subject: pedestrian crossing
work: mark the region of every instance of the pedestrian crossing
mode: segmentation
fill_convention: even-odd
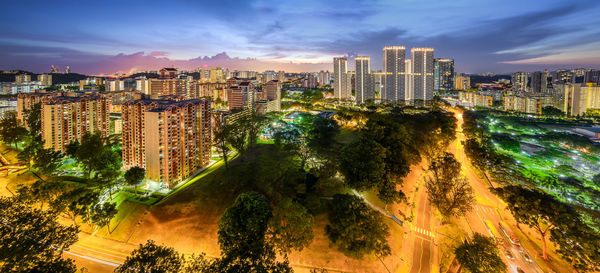
[[[430,231],[423,228],[417,227],[411,224],[410,229],[411,227],[411,230],[421,234],[429,237],[434,238],[436,237],[436,234]]]

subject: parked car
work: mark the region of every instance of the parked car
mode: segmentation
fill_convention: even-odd
[[[532,259],[527,253],[523,252],[522,254],[524,259],[528,262],[530,262],[530,263],[534,261]]]
[[[515,260],[515,258],[510,251],[511,250],[506,250],[505,253],[506,258],[513,261]]]

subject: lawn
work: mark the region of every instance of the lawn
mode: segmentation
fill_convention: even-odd
[[[232,161],[227,169],[223,166],[207,174],[199,180],[150,208],[148,214],[144,216],[142,222],[131,238],[130,243],[142,243],[149,239],[172,246],[185,253],[204,252],[211,256],[219,256],[219,251],[217,240],[218,222],[225,209],[230,206],[239,194],[248,191],[257,191],[272,199],[282,191],[295,189],[287,186],[289,176],[294,175],[295,171],[287,172],[282,170],[289,162],[287,156],[278,151],[274,145],[258,144],[255,148]],[[294,252],[289,255],[290,262],[298,272],[307,272],[310,267],[323,267],[333,270],[348,272],[355,272],[357,268],[361,268],[361,272],[381,272],[385,269],[377,258],[373,256],[356,259],[347,257],[331,245],[324,231],[327,221],[326,213],[320,213],[315,216],[314,239],[311,245],[301,252]],[[389,242],[393,253],[400,253],[403,229],[390,219],[384,219],[390,227],[391,236]],[[401,261],[397,254],[383,259],[389,269],[399,268]]]

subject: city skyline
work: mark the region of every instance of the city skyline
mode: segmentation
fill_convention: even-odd
[[[191,70],[201,66],[217,66],[241,70],[285,70],[291,72],[333,70],[332,57],[339,56],[371,56],[373,70],[382,69],[381,47],[398,44],[408,47],[435,47],[437,57],[455,59],[457,71],[469,73],[527,71],[562,68],[598,67],[600,63],[600,45],[597,30],[593,28],[600,20],[593,16],[600,8],[597,2],[581,0],[566,4],[562,1],[481,3],[477,1],[459,1],[428,3],[406,1],[394,3],[381,1],[366,4],[358,2],[334,2],[322,3],[311,1],[291,7],[288,2],[246,1],[242,3],[227,1],[221,3],[177,1],[165,9],[158,5],[148,5],[143,2],[114,3],[108,2],[79,5],[68,1],[57,3],[11,3],[10,7],[0,12],[5,23],[10,22],[11,28],[2,28],[0,42],[0,69],[23,69],[38,73],[47,72],[52,64],[64,70],[68,64],[73,72],[92,74],[126,73],[142,70],[155,70],[168,65]]]

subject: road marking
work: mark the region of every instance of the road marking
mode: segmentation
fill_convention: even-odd
[[[106,256],[110,256],[116,258],[118,258],[124,260],[128,257],[121,254],[117,255],[105,252],[98,250],[93,249],[88,247],[86,247],[79,245],[74,245],[70,247],[73,248],[79,248],[85,251],[89,252],[93,252],[101,254]]]

